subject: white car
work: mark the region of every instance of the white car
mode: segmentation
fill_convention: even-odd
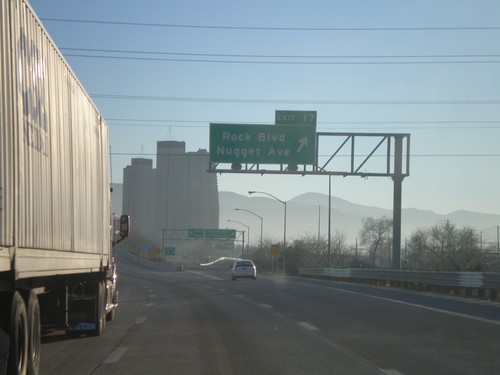
[[[256,268],[252,260],[248,259],[241,259],[235,261],[232,268],[232,279],[233,281],[239,278],[252,278],[254,281],[256,278]]]

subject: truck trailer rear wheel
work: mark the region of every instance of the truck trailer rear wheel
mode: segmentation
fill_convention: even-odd
[[[106,324],[106,289],[103,282],[98,282],[95,298],[95,317],[96,327],[94,331],[94,335],[99,336],[104,332]]]
[[[104,280],[99,283],[100,290],[101,302],[101,315],[102,327],[101,334],[105,331],[107,323],[106,314],[107,294],[106,284]]]
[[[32,289],[23,294],[24,299],[27,304],[28,334],[28,356],[27,363],[29,375],[38,375],[40,370],[41,348],[41,326],[40,307],[37,295]]]
[[[7,373],[10,374],[23,375],[27,373],[28,351],[28,322],[26,308],[24,301],[20,294],[16,291],[12,295],[10,302],[10,317],[9,328],[10,344],[9,357],[7,367]]]

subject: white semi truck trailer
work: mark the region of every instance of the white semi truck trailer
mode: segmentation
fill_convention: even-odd
[[[115,232],[111,215],[108,149],[108,126],[26,0],[2,0],[0,7],[0,292],[0,374],[38,374],[40,368],[41,336],[42,328],[64,329],[70,334],[102,334],[107,320],[112,320],[117,303],[116,273],[112,251]],[[122,216],[117,240],[128,236],[128,217]]]

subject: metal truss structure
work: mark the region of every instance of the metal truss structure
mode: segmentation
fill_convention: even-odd
[[[405,177],[409,175],[410,141],[410,134],[392,133],[374,133],[316,132],[316,158],[315,163],[310,165],[278,164],[244,164],[238,163],[226,164],[210,162],[208,172],[215,173],[234,173],[273,174],[318,175],[358,176],[363,177],[390,177],[401,174]],[[401,163],[401,171],[396,170],[398,163]],[[375,163],[371,162],[376,159]]]

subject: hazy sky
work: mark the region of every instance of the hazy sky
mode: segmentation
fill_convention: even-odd
[[[315,110],[318,116],[318,131],[389,132],[411,133],[411,157],[410,176],[403,181],[403,206],[448,213],[460,209],[500,214],[500,2],[496,0],[342,1],[207,0],[103,1],[32,0],[31,4],[109,124],[113,166],[113,183],[121,182],[123,169],[134,156],[153,158],[158,140],[184,140],[188,151],[209,148],[209,122],[273,124],[275,110]],[[307,191],[328,193],[328,177],[223,174],[218,177],[219,189],[244,194],[249,190],[266,191],[285,201]],[[332,181],[332,194],[355,203],[391,208],[393,183],[389,178],[334,177]]]

